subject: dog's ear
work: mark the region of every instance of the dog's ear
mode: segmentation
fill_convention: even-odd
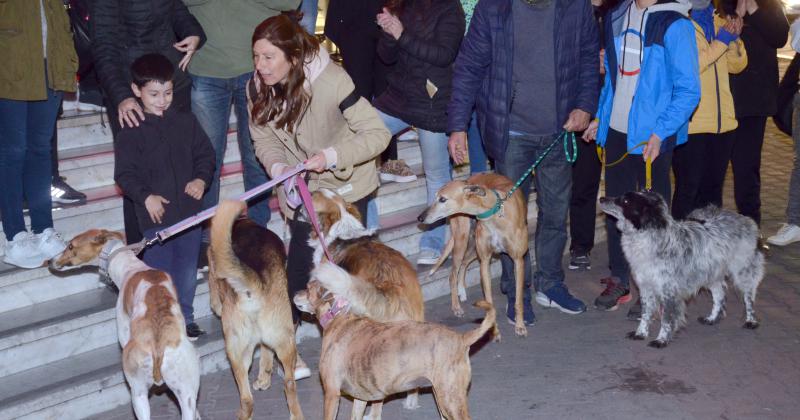
[[[650,229],[663,229],[667,227],[669,214],[664,199],[656,193],[647,191],[649,192],[626,193],[622,198],[623,213],[625,217],[637,230]]]
[[[346,203],[346,211],[350,214],[356,219],[360,221],[362,217],[358,209],[351,203]]]
[[[476,185],[466,185],[463,189],[464,193],[467,195],[486,196],[486,192],[484,188],[480,186]]]
[[[117,239],[124,242],[124,235],[118,232],[111,231],[105,230],[101,230],[98,234],[93,237],[92,241],[99,244],[103,244],[113,239]]]

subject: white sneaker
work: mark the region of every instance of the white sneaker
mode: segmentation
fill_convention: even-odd
[[[7,243],[5,251],[4,262],[16,266],[23,268],[36,268],[42,266],[44,262],[47,258],[39,251],[36,238],[27,231],[21,231],[14,236],[12,241]]]
[[[294,373],[294,377],[295,381],[308,378],[311,376],[311,371],[302,359],[298,353],[297,355],[295,369]],[[276,367],[278,375],[282,378],[284,378],[284,372],[282,367],[279,363]]]
[[[46,260],[49,260],[61,254],[65,250],[66,246],[60,234],[52,228],[47,228],[42,233],[34,235],[39,252],[43,255]]]
[[[800,226],[792,224],[784,223],[775,235],[769,237],[766,241],[770,244],[778,246],[784,246],[796,242],[800,241]]]

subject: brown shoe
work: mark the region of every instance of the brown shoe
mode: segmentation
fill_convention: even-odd
[[[417,177],[406,163],[402,160],[390,160],[384,162],[380,169],[380,179],[384,182],[397,182],[404,183],[411,182],[417,179]]]

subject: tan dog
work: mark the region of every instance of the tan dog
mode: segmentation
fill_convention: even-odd
[[[409,261],[398,251],[380,242],[373,230],[368,230],[361,224],[358,210],[335,193],[328,190],[321,190],[313,193],[312,200],[329,250],[335,263],[352,275],[346,282],[337,283],[331,291],[348,299],[353,307],[361,314],[381,322],[407,320],[424,321],[424,302],[416,271]],[[315,250],[314,259],[315,265],[319,265],[323,256],[322,245],[314,232],[308,242]],[[407,409],[418,408],[418,393],[410,392],[403,405]],[[371,416],[380,417],[381,404],[372,404]]]
[[[240,394],[240,408],[237,419],[251,419],[253,411],[253,401],[248,375],[256,345],[261,347],[258,378],[254,385],[255,389],[267,389],[271,384],[273,359],[276,354],[284,369],[284,387],[291,419],[304,419],[298,400],[293,372],[296,362],[295,334],[287,285],[285,246],[276,234],[248,219],[236,220],[246,208],[244,202],[224,201],[219,206],[211,224],[211,239],[208,253],[210,298],[213,311],[221,317],[227,354]]]
[[[495,323],[495,311],[489,303],[480,301],[475,305],[487,311],[485,318],[478,328],[462,334],[441,325],[414,321],[380,322],[352,313],[353,309],[327,287],[351,281],[347,272],[332,264],[325,263],[315,269],[308,289],[295,295],[294,301],[299,310],[317,315],[324,329],[320,361],[320,372],[324,393],[324,420],[336,419],[340,395],[344,393],[353,396],[354,402],[351,419],[362,419],[367,401],[381,401],[390,395],[432,384],[439,411],[443,418],[453,420],[470,419],[467,394],[471,376],[469,354],[470,346],[480,339]]]
[[[453,255],[453,268],[450,275],[451,297],[451,307],[455,315],[460,316],[464,314],[459,302],[459,288],[464,291],[464,279],[467,267],[477,257],[480,262],[481,283],[485,298],[489,303],[493,303],[491,288],[490,264],[492,255],[498,253],[507,253],[514,262],[515,285],[517,298],[515,302],[515,333],[519,336],[526,336],[527,332],[523,318],[522,290],[524,282],[524,256],[528,251],[527,207],[520,189],[516,190],[509,199],[505,201],[497,212],[487,218],[477,220],[474,243],[476,254],[469,253],[470,218],[482,214],[495,207],[500,197],[505,198],[513,186],[513,182],[504,176],[488,173],[473,175],[465,181],[460,180],[452,181],[438,191],[434,203],[418,217],[418,221],[429,224],[450,216],[451,236],[440,259],[431,271],[435,271],[452,251]],[[499,332],[495,326],[495,337],[499,339]],[[466,298],[465,293],[461,293],[462,301]]]
[[[123,349],[122,359],[123,371],[131,390],[132,405],[137,418],[143,420],[151,418],[148,397],[150,386],[166,383],[175,395],[179,403],[183,420],[199,419],[196,409],[200,372],[199,358],[185,331],[185,323],[172,281],[168,274],[149,267],[130,250],[124,250],[124,238],[122,233],[93,229],[79,235],[72,239],[63,253],[50,262],[51,269],[61,271],[74,267],[93,265],[107,266],[107,274],[120,291],[116,306],[116,317],[119,343]],[[105,260],[101,262],[101,252]]]

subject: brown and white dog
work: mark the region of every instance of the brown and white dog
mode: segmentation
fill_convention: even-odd
[[[355,312],[381,322],[407,320],[424,321],[424,302],[416,271],[409,261],[398,251],[380,242],[374,230],[368,230],[361,224],[359,211],[334,192],[327,190],[320,190],[313,194],[312,199],[315,211],[318,215],[322,231],[333,262],[351,274],[342,282],[331,284],[331,292],[348,299]],[[315,249],[314,262],[317,266],[322,262],[323,250],[317,235],[312,232],[309,245]],[[410,392],[404,404],[405,409],[413,409],[418,407],[418,393]],[[380,417],[380,405],[374,405],[370,415]]]
[[[324,328],[320,362],[320,373],[324,394],[324,420],[332,420],[336,418],[340,396],[344,393],[353,396],[354,402],[351,419],[362,419],[368,401],[380,402],[388,396],[431,384],[441,416],[446,419],[457,420],[469,419],[467,391],[471,380],[471,367],[469,357],[470,346],[480,339],[495,323],[495,311],[489,302],[481,301],[475,304],[488,312],[479,327],[462,334],[438,324],[413,321],[379,322],[367,317],[354,314],[353,309],[342,297],[330,292],[339,284],[351,282],[346,271],[332,264],[324,263],[314,270],[308,289],[295,295],[294,301],[299,310],[317,315]]]
[[[251,419],[253,410],[253,400],[248,375],[256,346],[260,347],[261,352],[258,378],[254,385],[255,389],[267,389],[271,384],[273,359],[276,355],[284,369],[284,389],[292,420],[304,419],[298,400],[294,375],[297,355],[295,343],[295,334],[287,285],[285,246],[276,234],[248,219],[238,219],[246,207],[243,202],[224,201],[219,206],[211,224],[210,246],[208,251],[210,300],[212,309],[222,320],[226,350],[240,394],[240,408],[237,419]]]
[[[430,273],[436,270],[449,255],[453,252],[453,268],[450,275],[451,299],[451,307],[455,315],[464,316],[458,299],[465,300],[464,282],[467,266],[477,258],[480,262],[481,283],[485,298],[489,303],[493,303],[491,288],[490,264],[492,255],[498,253],[507,253],[514,260],[516,296],[515,309],[515,333],[519,336],[526,336],[527,332],[523,318],[522,290],[524,282],[524,256],[528,251],[527,205],[520,190],[516,190],[509,199],[504,202],[497,212],[487,218],[477,220],[475,231],[475,253],[470,252],[470,240],[471,218],[486,212],[494,207],[500,198],[506,196],[513,186],[513,182],[505,176],[488,173],[483,173],[472,176],[466,180],[455,180],[447,184],[438,191],[434,203],[418,216],[418,221],[429,224],[450,216],[451,236],[440,259],[434,266]],[[499,332],[495,326],[496,339],[500,339]]]
[[[150,419],[148,396],[150,386],[166,383],[175,395],[179,403],[183,420],[199,419],[196,407],[200,376],[200,364],[198,356],[185,331],[185,323],[171,278],[167,273],[149,267],[131,250],[116,251],[125,247],[122,233],[93,229],[78,235],[70,241],[64,252],[49,263],[52,270],[62,271],[75,267],[94,265],[107,266],[107,274],[120,291],[116,306],[116,318],[119,343],[123,349],[122,358],[123,373],[130,386],[133,409],[139,420]]]

